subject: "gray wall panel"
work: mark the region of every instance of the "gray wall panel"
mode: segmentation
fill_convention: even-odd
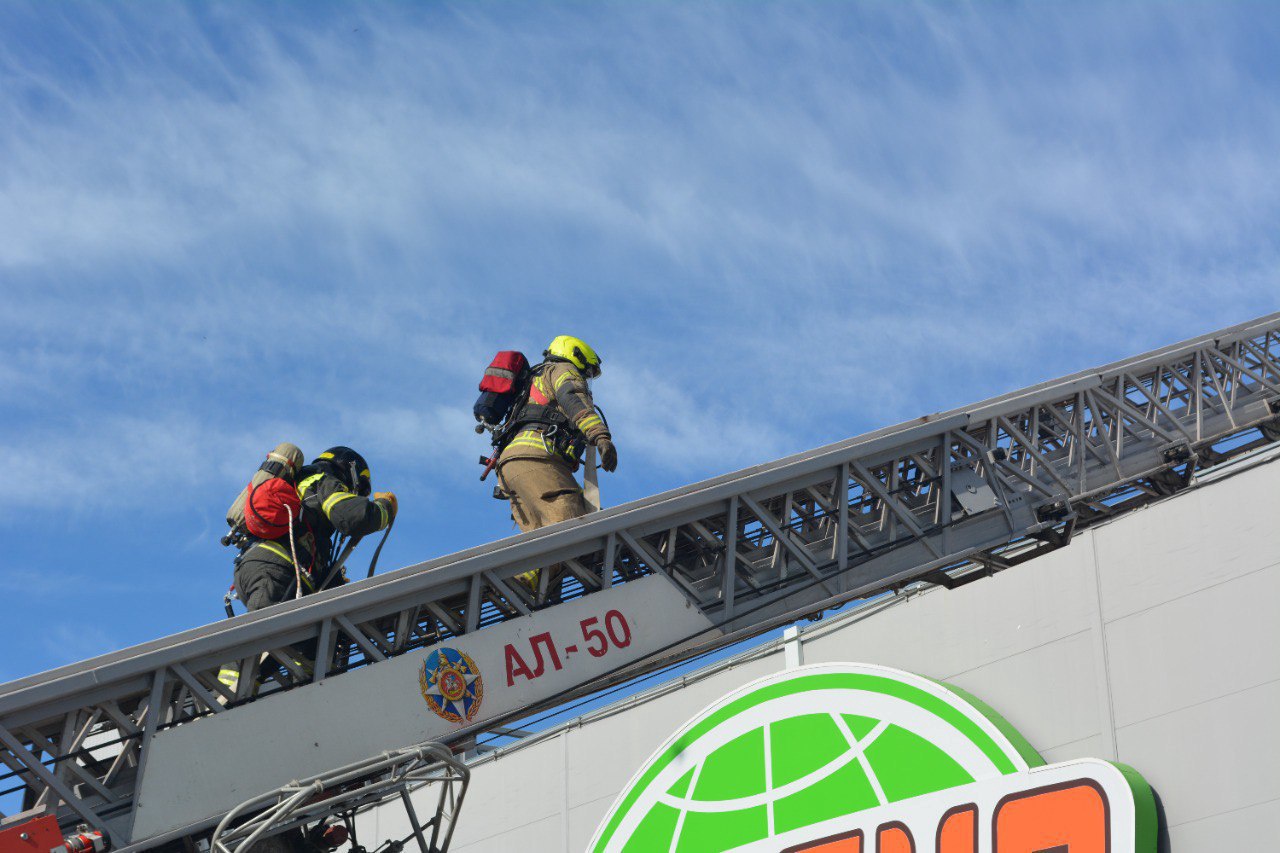
[[[1107,621],[1189,594],[1276,562],[1280,547],[1276,534],[1276,521],[1280,516],[1280,492],[1277,488],[1277,474],[1274,462],[1137,512],[1096,530],[1098,555],[1105,570],[1102,579],[1103,612]]]
[[[1116,725],[1120,727],[1280,678],[1280,649],[1277,645],[1276,615],[1280,607],[1280,565],[1274,565],[1111,622],[1107,626],[1108,657],[1111,669]]]
[[[570,810],[569,829],[570,842],[569,851],[581,851],[586,849],[591,840],[597,827],[608,811],[616,797],[615,793],[577,807]]]
[[[1119,729],[1117,736],[1121,760],[1139,769],[1162,797],[1170,826],[1232,811],[1248,805],[1280,798],[1280,682],[1274,682]]]
[[[1092,625],[1096,599],[1084,569],[1092,564],[1092,551],[1072,546],[992,579],[978,581],[952,591],[934,589],[862,622],[828,633],[815,626],[817,638],[804,640],[805,663],[860,661],[892,666],[932,677],[946,679],[1083,631]]]
[[[1172,828],[1169,833],[1171,851],[1222,851],[1226,853],[1239,853],[1280,849],[1280,799],[1243,808]]]
[[[1033,745],[1049,747],[1081,740],[1098,734],[1101,722],[1096,695],[1098,679],[1092,662],[1093,639],[1087,630],[1073,636],[1052,642],[947,679],[951,683],[973,694],[1000,711]]]
[[[565,849],[564,845],[560,814],[557,814],[530,825],[520,827],[518,831],[513,831],[489,836],[476,840],[463,842],[459,836],[450,848],[450,853],[534,853],[534,851],[556,851]],[[412,851],[417,847],[410,846],[405,849]]]
[[[1084,739],[1048,748],[1038,748],[1039,753],[1046,763],[1052,764],[1081,757],[1096,757],[1104,754],[1106,745],[1101,734],[1096,734]]]
[[[558,737],[533,745],[532,749],[516,751],[503,755],[483,774],[476,774],[472,790],[468,792],[468,806],[487,816],[485,831],[491,832],[499,828],[520,827],[538,822],[550,814],[558,814],[562,811],[564,782],[562,745]]]

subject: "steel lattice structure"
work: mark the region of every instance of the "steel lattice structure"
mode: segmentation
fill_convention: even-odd
[[[143,850],[167,839],[131,837],[138,784],[146,770],[149,742],[156,732],[207,715],[232,714],[247,703],[479,630],[657,574],[667,577],[717,627],[714,636],[672,638],[671,648],[607,679],[625,679],[710,643],[725,643],[830,607],[921,581],[953,586],[1009,567],[1069,542],[1073,530],[1176,492],[1202,470],[1280,437],[1280,313],[1127,360],[696,484],[569,522],[426,562],[355,584],[0,686],[0,757],[31,807],[56,808],[61,820],[104,829],[118,847]],[[243,672],[235,692],[218,681],[219,669],[235,661]],[[534,595],[512,579],[541,567],[542,587]],[[294,649],[311,642],[320,649],[311,668]],[[204,831],[218,815],[185,828]]]

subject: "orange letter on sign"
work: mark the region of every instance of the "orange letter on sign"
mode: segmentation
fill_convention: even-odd
[[[977,853],[977,807],[971,804],[952,809],[945,815],[939,825],[936,845],[938,853]]]
[[[994,816],[994,853],[1106,853],[1109,848],[1108,804],[1104,792],[1093,782],[1082,780],[1010,796],[1000,802]]]
[[[877,831],[877,853],[915,853],[914,840],[908,828],[903,824],[897,822],[882,825]]]

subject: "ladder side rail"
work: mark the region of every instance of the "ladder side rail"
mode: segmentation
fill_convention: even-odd
[[[42,733],[49,733],[51,724],[62,725],[63,718],[73,711],[93,708],[108,702],[127,704],[130,698],[145,697],[150,685],[150,669],[140,674],[82,691],[70,691],[60,694],[52,694],[58,697],[45,703],[33,702],[14,712],[5,714],[0,719],[6,727],[19,728],[30,726],[38,727]]]
[[[19,710],[0,713],[0,719],[6,725],[39,727],[44,733],[52,722],[75,710],[92,708],[103,702],[145,697],[157,667],[186,666],[194,672],[201,672],[230,661],[306,642],[316,636],[317,624],[308,624],[300,627],[285,629],[274,635],[259,639],[243,639],[233,645],[221,645],[216,641],[229,635],[215,633],[200,636],[205,642],[169,648],[167,653],[138,657],[114,666],[124,670],[119,676],[109,667],[85,672],[85,678],[94,686],[81,690],[74,690],[64,681],[52,682],[28,697]],[[59,697],[52,700],[44,700],[44,693]]]

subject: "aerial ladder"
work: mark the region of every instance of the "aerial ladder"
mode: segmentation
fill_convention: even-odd
[[[1125,360],[778,460],[0,686],[0,788],[22,795],[22,811],[0,824],[0,852],[10,832],[38,826],[62,838],[125,852],[152,849],[242,851],[295,827],[333,828],[322,821],[399,796],[412,811],[409,792],[430,783],[443,789],[435,816],[412,816],[420,850],[445,849],[468,776],[461,754],[477,736],[549,707],[850,602],[929,583],[953,589],[1067,545],[1076,531],[1177,493],[1207,469],[1280,440],[1280,314],[1274,314]],[[217,678],[227,666],[239,670],[233,687]],[[539,569],[536,590],[515,578]]]

